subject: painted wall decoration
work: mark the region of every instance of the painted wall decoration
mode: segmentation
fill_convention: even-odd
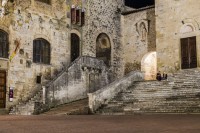
[[[16,46],[16,47],[12,54],[10,55],[9,60],[12,61],[12,60],[16,55],[20,47],[20,40],[18,39],[17,38],[14,42],[14,43]]]

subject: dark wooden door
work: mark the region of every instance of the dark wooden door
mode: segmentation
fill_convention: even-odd
[[[0,108],[5,108],[6,94],[6,72],[4,71],[0,71]]]
[[[191,37],[187,38],[182,38],[181,41],[181,61],[182,59],[181,63],[182,61],[181,65],[182,69],[195,68],[197,67],[197,59],[196,44],[196,37]]]
[[[77,58],[79,57],[80,47],[80,41],[79,36],[73,33],[71,35],[71,62],[72,62]]]

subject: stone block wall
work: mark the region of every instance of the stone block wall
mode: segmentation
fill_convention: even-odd
[[[155,26],[155,11],[154,7],[147,7],[146,9],[136,10],[132,9],[132,11],[130,11],[122,13],[122,21],[123,21],[122,26],[123,28],[122,35],[124,54],[123,52],[125,67],[125,73],[127,73],[134,70],[141,70],[141,62],[144,56],[148,53],[156,50],[156,45]]]
[[[85,55],[96,56],[96,42],[97,38],[100,33],[104,33],[107,34],[110,40],[111,46],[111,63],[110,68],[113,74],[113,79],[119,78],[123,76],[123,60],[122,56],[123,52],[123,48],[121,44],[121,20],[120,15],[121,17],[121,11],[124,10],[124,5],[123,0],[112,0],[108,1],[102,0],[94,0],[92,1],[88,1],[86,9],[86,24],[83,28],[83,34],[84,38],[83,43],[84,44],[83,49],[83,54]]]
[[[33,93],[36,85],[36,76],[41,75],[42,77],[42,84],[52,79],[62,68],[70,63],[69,56],[70,52],[69,41],[69,30],[66,26],[68,21],[66,17],[66,13],[65,8],[66,4],[64,0],[60,0],[60,2],[53,0],[52,1],[51,5],[43,3],[38,1],[32,0],[17,0],[13,3],[9,3],[10,13],[4,17],[0,19],[0,28],[9,34],[9,55],[11,56],[16,48],[16,44],[15,41],[18,41],[20,44],[15,56],[10,60],[12,58],[6,59],[0,59],[1,69],[7,71],[7,90],[6,95],[7,99],[6,104],[6,108],[8,108],[12,105],[14,105],[21,101],[26,101],[29,96]],[[50,47],[51,59],[50,64],[43,64],[33,63],[33,40],[38,38],[42,38],[46,40],[50,43]],[[13,102],[9,102],[8,95],[9,87],[14,87],[14,98]]]
[[[67,2],[69,9],[72,5],[73,6],[77,8],[81,8],[85,13],[85,23],[82,27],[75,25],[71,24],[71,32],[74,32],[80,35],[81,41],[81,55],[91,56],[96,57],[96,44],[97,38],[101,33],[105,33],[109,38],[111,43],[111,62],[110,69],[113,74],[113,79],[115,79],[123,76],[123,61],[122,54],[123,49],[121,43],[121,20],[120,16],[121,12],[124,8],[124,4],[123,0],[113,0],[107,1],[103,0],[81,1],[82,0],[75,1],[71,0],[67,0]],[[68,14],[70,14],[70,10],[68,10]]]

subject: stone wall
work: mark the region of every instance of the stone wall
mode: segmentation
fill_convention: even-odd
[[[95,113],[96,110],[103,105],[110,101],[115,95],[133,85],[135,81],[142,81],[144,78],[143,74],[140,72],[136,71],[128,74],[124,77],[120,79],[119,79],[112,83],[97,91],[93,93],[90,93],[88,94],[89,98],[89,107],[92,113]]]
[[[59,0],[60,2],[55,1],[57,0],[52,0],[52,4],[50,5],[40,2],[32,0],[17,0],[13,3],[9,3],[9,7],[10,13],[6,16],[0,19],[0,29],[6,31],[9,35],[9,55],[14,55],[13,53],[16,48],[16,40],[20,44],[15,56],[11,59],[10,56],[9,59],[0,59],[0,64],[3,64],[0,69],[7,71],[7,91],[6,95],[7,99],[6,106],[8,108],[13,105],[21,101],[26,101],[29,96],[33,93],[36,85],[36,76],[41,75],[42,77],[42,84],[49,80],[53,77],[65,66],[69,64],[69,53],[70,55],[69,46],[69,38],[68,34],[69,30],[66,28],[67,22],[65,10],[66,5],[65,0]],[[33,40],[37,38],[43,38],[50,43],[51,50],[51,60],[49,65],[43,64],[33,63]],[[14,101],[9,103],[8,99],[9,87],[14,87]]]
[[[122,13],[122,19],[123,23],[122,25],[123,33],[122,31],[123,39],[124,57],[125,69],[125,73],[127,73],[133,70],[141,70],[141,62],[145,54],[156,50],[156,45],[155,26],[155,11],[154,7],[147,7],[147,8],[136,10],[129,11]]]
[[[71,24],[71,31],[75,31],[79,34],[82,41],[81,42],[81,55],[84,55],[96,57],[96,41],[99,34],[104,33],[109,37],[111,44],[111,58],[110,69],[113,74],[113,79],[115,79],[123,76],[123,64],[122,66],[123,59],[121,55],[123,50],[120,37],[121,37],[121,27],[120,12],[124,9],[124,5],[123,0],[113,0],[107,1],[103,0],[81,1],[80,0],[76,1],[71,0],[73,1],[68,0],[67,2],[69,9],[71,5],[72,6],[79,8],[81,8],[85,13],[85,25],[81,27],[76,25]]]
[[[57,78],[48,84],[46,86],[46,103],[50,108],[53,107],[63,104],[75,101],[82,99],[87,98],[87,93],[91,93],[96,91],[100,89],[109,83],[107,76],[107,68],[103,61],[99,61],[98,59],[91,57],[86,56],[82,56],[75,60],[72,65]]]
[[[158,68],[159,70],[169,72],[167,73],[172,73],[180,69],[181,69],[181,48],[180,39],[189,37],[196,36],[196,40],[197,56],[198,68],[199,66],[200,60],[200,44],[199,46],[200,38],[199,25],[200,21],[199,8],[200,1],[186,0],[170,0],[172,1],[164,0],[157,0],[155,1],[156,7],[156,34],[157,38],[156,40],[157,46]]]

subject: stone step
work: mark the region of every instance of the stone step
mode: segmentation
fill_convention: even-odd
[[[51,110],[48,111],[43,113],[43,114],[40,115],[85,115],[89,114],[88,99],[83,99],[81,100],[67,104],[61,105],[51,109]]]
[[[108,114],[124,114],[128,113],[155,112],[153,113],[157,112],[166,113],[164,112],[172,113],[183,112],[181,113],[191,112],[200,113],[200,70],[190,70],[182,71],[173,75],[170,80],[171,81],[157,81],[137,82],[135,83],[127,89],[119,93],[109,101],[103,107],[99,109],[99,113]]]

